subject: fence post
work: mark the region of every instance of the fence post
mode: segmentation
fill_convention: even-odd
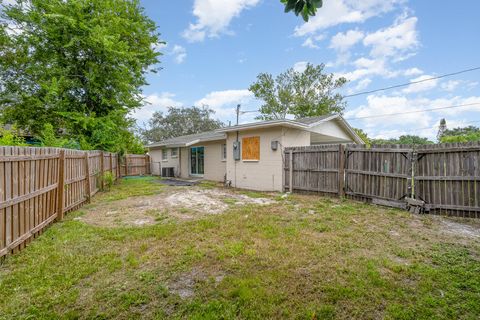
[[[89,155],[88,151],[85,151],[85,159],[86,177],[86,186],[87,200],[89,204],[91,201],[91,189],[90,178],[89,159]]]
[[[145,155],[145,173],[147,176],[150,172],[150,159],[149,155]]]
[[[100,186],[103,191],[104,189],[104,153],[105,152],[101,151],[100,158],[100,182],[101,180]]]
[[[109,170],[112,174],[113,176],[113,163],[112,154],[110,151],[109,156],[110,170]]]
[[[57,197],[57,216],[56,220],[59,221],[63,220],[64,216],[64,209],[65,175],[65,150],[61,148],[59,156],[58,176]]]
[[[125,154],[125,176],[128,176],[129,175],[128,168],[128,154]]]
[[[339,144],[338,159],[339,157],[338,178],[338,193],[339,197],[341,197],[345,196],[345,147],[343,144]]]
[[[117,172],[117,178],[121,178],[122,176],[121,172],[120,159],[120,155],[121,154],[117,153],[117,168],[116,166]]]
[[[289,189],[290,193],[293,193],[293,150],[290,150],[289,168]]]

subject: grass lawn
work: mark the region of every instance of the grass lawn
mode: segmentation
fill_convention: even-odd
[[[204,215],[197,219],[157,219],[155,224],[137,227],[104,227],[88,224],[80,219],[86,210],[94,210],[99,205],[127,198],[167,193],[174,188],[160,185],[151,178],[124,180],[109,192],[97,195],[93,203],[67,216],[63,222],[54,224],[25,250],[8,258],[0,267],[0,319],[130,319],[134,318],[151,319],[175,318],[202,319],[346,319],[476,319],[480,317],[480,223],[476,221],[454,220],[431,216],[412,215],[406,212],[344,200],[307,195],[295,195],[284,198],[274,195],[237,191],[244,196],[274,198],[275,203],[262,206],[256,204],[236,205],[227,201],[229,208],[226,212],[214,215]],[[215,189],[210,183],[196,188]]]

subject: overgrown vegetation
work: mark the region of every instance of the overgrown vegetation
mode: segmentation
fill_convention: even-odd
[[[68,215],[64,222],[54,224],[25,250],[8,258],[0,268],[0,319],[30,318],[35,319],[69,318],[162,319],[278,319],[282,318],[313,319],[353,318],[358,319],[475,319],[480,317],[479,297],[480,293],[480,244],[478,239],[451,232],[440,219],[429,216],[415,216],[406,212],[342,200],[310,196],[293,195],[286,198],[277,197],[278,203],[263,207],[253,205],[233,208],[225,214],[208,216],[194,221],[174,221],[160,218],[154,226],[107,228],[95,227],[74,219],[82,215],[81,210]],[[134,196],[164,192],[169,188],[159,184],[152,178],[124,179],[109,192],[98,195],[88,209],[94,209],[103,202]],[[480,228],[478,222],[471,221],[475,228]]]
[[[0,146],[25,146],[27,145],[24,138],[20,136],[17,129],[16,128],[8,129],[6,129],[0,122]]]
[[[43,136],[42,145],[60,145],[70,142],[83,149],[100,149],[115,152],[143,152],[140,141],[134,134],[134,120],[129,117],[129,113],[144,104],[141,88],[146,84],[145,74],[154,71],[160,54],[154,49],[160,41],[154,22],[146,15],[138,0],[118,0],[114,1],[94,0],[18,0],[9,4],[1,11],[0,22],[0,83],[0,93],[1,117],[4,122],[14,124],[36,136]],[[50,134],[45,136],[45,129]]]
[[[480,128],[473,126],[470,126],[462,128],[447,129],[443,131],[440,137],[440,141],[443,143],[453,143],[458,142],[462,143],[469,142],[480,141]]]
[[[169,107],[166,114],[160,111],[155,112],[149,122],[149,128],[142,131],[143,136],[146,141],[156,142],[179,136],[194,134],[214,130],[223,126],[222,122],[213,118],[215,111],[207,106],[201,107],[194,107],[186,108]]]

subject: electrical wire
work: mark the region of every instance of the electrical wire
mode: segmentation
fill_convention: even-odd
[[[391,86],[372,90],[360,92],[348,95],[343,96],[344,98],[348,98],[367,94],[394,89],[411,85],[439,79],[456,75],[474,71],[479,70],[480,70],[480,67],[473,67],[475,68],[471,68],[458,71],[438,76],[410,82]]]
[[[418,113],[428,112],[440,110],[450,109],[463,107],[475,105],[480,105],[480,101],[476,103],[472,103],[456,105],[445,107],[434,108],[428,109],[419,110],[402,112],[386,114],[375,115],[369,116],[357,117],[345,118],[345,120],[355,120],[373,118],[387,117],[394,116],[409,114]]]

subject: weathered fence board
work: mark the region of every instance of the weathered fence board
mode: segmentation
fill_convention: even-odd
[[[423,201],[423,209],[433,213],[480,218],[480,142],[462,144],[446,144],[421,146],[395,145],[381,145],[368,148],[362,145],[347,145],[343,150],[341,145],[331,145],[285,148],[284,153],[284,189],[291,191],[303,191],[345,195],[350,198],[379,204],[402,208],[408,206],[404,198],[412,198]]]
[[[403,199],[410,194],[411,178],[412,176],[411,157],[413,150],[407,146],[399,145],[387,145],[373,146],[371,149],[361,145],[348,145],[345,150],[346,163],[345,166],[345,193],[350,197],[367,201],[369,202],[382,200],[382,203],[392,202],[392,206],[398,206],[398,202],[403,202]]]
[[[0,147],[0,258],[8,254],[22,249],[56,219],[61,219],[65,213],[76,209],[88,202],[93,195],[101,189],[103,172],[110,171],[116,180],[120,175],[119,158],[117,154],[99,151],[83,151],[52,148],[12,147]],[[145,164],[149,161],[147,156],[134,156],[135,159],[143,159],[144,168],[143,175],[149,172]]]
[[[415,192],[416,198],[425,201],[426,208],[431,210],[433,213],[454,215],[465,217],[473,217],[480,218],[480,142],[474,142],[466,144],[454,143],[449,144],[429,145],[423,146],[416,148],[417,156],[417,162],[415,174]]]
[[[318,145],[320,146],[300,147],[288,148],[284,155],[284,188],[293,191],[304,191],[317,192],[329,194],[338,194],[340,189],[339,186],[339,165],[340,161],[339,154],[339,145]]]
[[[121,165],[121,172],[122,176],[131,176],[150,175],[151,171],[150,157],[147,155],[138,155],[128,154],[123,158],[123,162]]]

